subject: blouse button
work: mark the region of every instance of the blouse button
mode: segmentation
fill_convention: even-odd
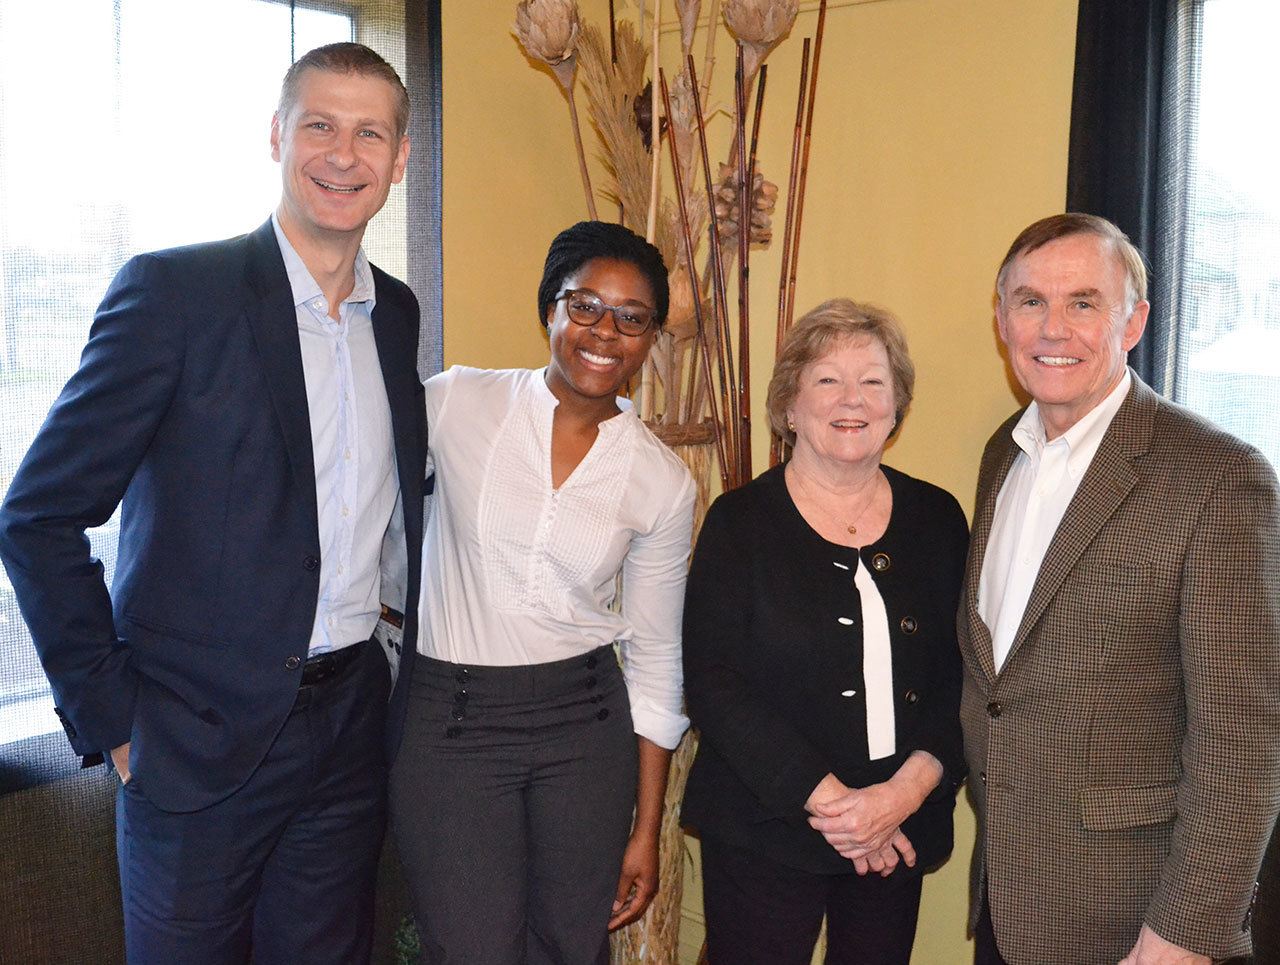
[[[889,555],[881,552],[874,555],[871,562],[872,568],[878,572],[887,572],[891,567],[891,559]]]
[[[909,635],[914,634],[918,628],[917,620],[913,617],[909,616],[904,616],[900,622],[900,628],[903,633]]]
[[[909,705],[913,705],[919,701],[919,695],[913,690],[907,690],[903,696],[904,701]]]

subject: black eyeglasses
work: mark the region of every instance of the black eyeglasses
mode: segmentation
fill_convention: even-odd
[[[601,320],[606,310],[612,312],[615,328],[620,334],[632,337],[643,335],[655,321],[655,310],[644,305],[607,305],[598,296],[588,291],[566,289],[556,294],[555,301],[566,300],[566,310],[569,320],[580,326],[591,327]]]

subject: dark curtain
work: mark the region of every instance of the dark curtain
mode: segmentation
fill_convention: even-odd
[[[1181,266],[1185,240],[1187,180],[1194,128],[1199,76],[1202,0],[1080,0],[1071,121],[1066,209],[1104,216],[1124,230],[1149,261],[1152,310],[1146,333],[1130,356],[1130,362],[1146,383],[1171,396],[1176,375]]]
[[[419,371],[424,379],[440,371],[443,363],[442,308],[442,59],[441,0],[405,0],[406,84],[414,104],[409,133],[412,147],[406,178],[408,206],[407,237],[407,279],[419,300],[423,316],[419,349]]]

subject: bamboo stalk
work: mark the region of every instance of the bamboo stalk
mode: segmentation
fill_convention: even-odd
[[[616,23],[615,4],[614,0],[609,0],[609,25],[610,47],[610,62],[616,66],[617,60],[616,31]],[[640,27],[642,33],[644,12],[644,5],[642,0],[640,14]]]
[[[744,290],[749,286],[749,269],[748,264],[751,224],[751,216],[754,209],[754,184],[762,114],[768,67],[762,63],[757,76],[757,87],[750,145],[747,163],[745,184],[750,186],[745,216],[747,245],[741,256],[741,285]],[[744,332],[740,363],[742,369],[744,428],[746,439],[744,482],[753,478],[751,451],[751,404],[749,359],[748,350],[750,329],[747,323],[747,307],[742,310],[742,325]],[[744,306],[750,304],[744,296]]]
[[[752,199],[754,208],[754,178],[756,169],[757,153],[759,141],[763,102],[767,77],[768,64],[762,64],[758,73],[756,97],[753,120],[747,173],[748,181],[752,186]]]
[[[793,247],[790,259],[790,276],[788,282],[788,311],[786,324],[789,329],[794,317],[794,304],[799,247],[807,173],[819,67],[824,31],[827,0],[820,0],[813,52],[813,66],[809,79],[809,88],[803,150],[796,200],[795,221],[792,243]]]
[[[712,290],[719,349],[717,366],[721,384],[722,410],[725,414],[735,487],[742,482],[739,472],[742,447],[740,419],[729,416],[736,411],[735,403],[738,393],[732,344],[728,328],[728,312],[724,269],[718,223],[715,213],[715,183],[711,175],[709,151],[706,139],[705,122],[693,58],[689,57],[687,65],[693,101],[709,216],[709,231],[710,253],[713,262]]]
[[[668,138],[680,218],[687,268],[692,277],[694,248],[691,235],[678,149],[675,136]],[[727,491],[731,488],[724,434],[720,418],[715,409],[715,401],[713,396],[710,402],[712,413],[711,419],[717,451],[722,488]],[[695,289],[694,312],[699,342],[702,350],[704,366],[710,372],[709,345],[700,302]],[[659,79],[666,116],[670,119],[672,115],[669,94],[664,72],[659,68]]]
[[[806,37],[803,42],[798,96],[788,183],[784,225],[776,325],[775,358],[780,350],[788,325],[788,289],[787,285],[792,239],[795,197],[802,142],[804,110],[806,101],[810,48],[810,39]],[[775,436],[771,439],[770,454],[770,465],[775,466],[782,460],[782,441]]]
[[[588,170],[578,117],[572,82],[571,80],[566,86],[569,109],[582,182],[585,194],[589,216],[592,221],[599,220],[598,217]]]
[[[717,29],[719,0],[712,0],[708,13],[706,45],[704,60],[703,82],[705,86],[702,92],[702,100],[709,98],[711,78],[715,62],[714,51],[715,38]]]
[[[796,196],[802,147],[804,110],[806,102],[810,47],[810,38],[804,38],[802,49],[802,58],[799,89],[788,182],[786,212],[785,210],[776,338],[776,348],[780,348],[788,326],[788,291],[787,282],[789,278]]]
[[[739,184],[738,199],[738,383],[738,414],[743,445],[740,455],[740,467],[744,483],[752,478],[751,459],[749,316],[749,266],[750,218],[753,196],[752,186],[747,179],[746,120],[746,79],[744,75],[744,53],[742,45],[738,44],[736,50],[735,77],[735,140],[744,147],[737,152],[736,166]]]
[[[650,83],[651,101],[651,134],[650,141],[651,163],[650,195],[646,226],[646,239],[652,244],[656,237],[656,232],[660,185],[660,129],[659,95],[657,83]],[[655,6],[652,36],[652,63],[651,76],[656,77],[658,71],[661,11],[661,0],[655,0]]]

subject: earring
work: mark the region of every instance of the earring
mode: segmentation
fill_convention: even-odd
[[[792,432],[794,433],[796,427],[794,421],[788,418],[787,425],[788,431]]]

